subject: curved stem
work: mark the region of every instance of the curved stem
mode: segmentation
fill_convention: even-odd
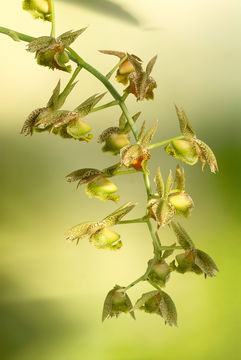
[[[148,282],[155,288],[160,291],[162,291],[160,287],[155,283],[149,279],[148,278]]]
[[[50,36],[54,38],[55,38],[55,15],[54,0],[50,0],[50,4],[51,18],[51,32]]]
[[[122,98],[121,96],[105,76],[96,69],[82,59],[72,48],[69,47],[67,48],[70,59],[79,65],[80,65],[102,82],[103,84],[114,98],[122,110],[131,128],[133,134],[136,140],[138,140],[138,132],[135,124],[128,110],[124,101],[125,97]],[[155,262],[157,257],[156,255],[158,251],[160,251],[158,239],[156,237],[154,233],[150,219],[147,219],[146,222],[153,241],[153,245],[154,249],[155,257],[154,256]],[[151,190],[149,177],[147,174],[143,174],[144,180],[148,201],[151,195]],[[15,32],[19,39],[25,41],[29,42],[34,40],[34,38],[30,36],[17,32]],[[14,31],[0,26],[0,33],[9,35],[9,32]],[[159,143],[153,145],[149,147],[154,148],[170,141],[169,139],[165,142]],[[145,279],[146,273],[143,276],[136,280],[133,284],[135,284],[143,279]],[[53,20],[51,35],[55,34],[54,33],[54,29],[55,23]],[[182,138],[181,136],[177,138]],[[51,2],[52,5],[53,0]]]
[[[174,137],[163,141],[161,142],[155,143],[148,146],[149,151],[150,150],[155,148],[158,147],[162,146],[169,143],[174,140],[177,140],[185,138],[186,137],[182,135],[180,136]]]

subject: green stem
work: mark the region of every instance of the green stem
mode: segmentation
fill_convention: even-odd
[[[126,220],[120,221],[119,220],[118,225],[121,224],[127,224],[140,223],[144,223],[148,221],[144,218],[135,218],[137,219]]]
[[[15,33],[19,39],[23,41],[30,42],[34,40],[36,38],[13,30],[3,27],[0,26],[0,33],[5,34],[11,37],[13,37],[10,35]]]
[[[66,86],[62,92],[59,96],[59,101],[63,97],[65,98],[66,97],[65,94],[69,92],[69,89],[77,76],[82,68],[83,67],[79,65],[75,70]]]
[[[125,292],[132,287],[138,283],[142,281],[146,281],[148,278],[148,276],[150,273],[157,260],[157,256],[155,256],[152,260],[150,264],[149,264],[145,273],[137,279],[131,283],[126,287],[124,288],[124,292]]]
[[[112,101],[103,105],[93,108],[90,112],[96,112],[106,108],[111,107],[119,104],[118,103],[115,99],[114,101]]]
[[[55,38],[55,15],[54,0],[50,0],[50,4],[51,18],[51,32],[50,36],[54,38]]]
[[[162,250],[179,250],[184,249],[180,246],[160,246],[159,249]]]
[[[160,287],[155,283],[149,279],[148,278],[148,282],[155,288],[160,291],[162,291]]]
[[[139,172],[134,169],[130,169],[128,170],[121,170],[114,173],[114,176],[124,175],[128,174],[137,173]]]
[[[74,57],[76,62],[81,65],[89,72],[101,81],[114,98],[119,102],[121,101],[121,97],[120,95],[112,85],[107,78],[96,69],[82,59],[72,48],[68,47],[67,48],[67,49],[72,56]]]
[[[150,234],[152,238],[154,250],[155,255],[156,254],[161,250],[159,244],[158,240],[155,235],[152,227],[151,221],[148,217],[146,222],[150,233]]]
[[[162,146],[169,143],[174,140],[177,140],[185,138],[186,137],[182,135],[180,136],[174,137],[163,141],[161,142],[155,143],[148,146],[149,151],[150,150],[160,146]]]
[[[119,67],[122,63],[126,61],[127,57],[128,56],[124,56],[113,68],[106,76],[107,79],[111,79],[110,78],[113,74]]]
[[[132,287],[138,283],[145,280],[144,277],[144,275],[141,276],[137,279],[131,283],[126,287],[125,288],[120,290],[121,292],[125,292]]]

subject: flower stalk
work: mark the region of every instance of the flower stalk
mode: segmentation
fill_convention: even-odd
[[[71,72],[71,65],[65,65],[70,59],[78,65],[64,89],[60,94],[60,80],[45,107],[38,108],[31,112],[24,124],[21,133],[25,135],[31,135],[35,132],[48,131],[62,137],[89,142],[93,136],[90,132],[92,128],[83,119],[86,115],[114,106],[119,106],[122,112],[118,126],[113,126],[104,130],[99,137],[98,143],[105,143],[101,150],[119,156],[121,161],[103,170],[88,168],[76,170],[67,175],[67,182],[78,181],[77,188],[86,184],[85,192],[90,198],[94,197],[104,201],[111,200],[118,202],[120,196],[114,193],[119,189],[108,179],[116,176],[142,172],[147,201],[146,213],[142,217],[125,220],[121,219],[137,205],[129,201],[100,221],[88,221],[75,226],[66,233],[66,240],[79,242],[79,240],[87,237],[94,247],[101,249],[118,250],[122,245],[119,234],[109,228],[116,225],[146,223],[153,243],[153,258],[149,260],[145,273],[125,287],[117,285],[108,293],[104,305],[102,320],[123,313],[129,313],[135,320],[134,309],[140,309],[161,315],[170,326],[177,324],[176,308],[170,296],[161,290],[168,280],[172,271],[183,273],[190,271],[206,276],[213,277],[218,269],[212,258],[204,252],[196,248],[192,240],[180,224],[174,221],[175,216],[188,217],[194,206],[191,198],[185,190],[185,181],[184,170],[177,165],[174,180],[171,169],[165,184],[159,167],[155,175],[156,192],[151,188],[150,173],[147,165],[151,155],[150,150],[166,145],[165,152],[193,166],[200,159],[203,169],[207,163],[214,174],[218,169],[216,158],[209,146],[197,138],[184,111],[176,108],[182,135],[151,144],[152,139],[157,129],[157,122],[148,130],[144,121],[139,131],[136,122],[140,114],[131,115],[125,102],[129,95],[134,95],[138,101],[154,99],[153,91],[157,86],[156,81],[150,76],[158,56],[153,56],[144,70],[140,57],[117,51],[101,50],[102,54],[117,55],[121,60],[105,75],[84,60],[70,45],[86,28],[74,32],[69,31],[56,38],[54,0],[49,0],[47,12],[34,2],[25,2],[24,9],[28,11],[36,18],[51,21],[51,30],[50,37],[44,36],[37,38],[0,26],[0,33],[10,36],[14,40],[20,40],[30,43],[27,50],[35,54],[38,64],[54,69]],[[75,85],[74,81],[82,68],[91,74],[103,84],[114,100],[96,107],[105,94],[96,94],[88,98],[72,111],[60,109]],[[143,294],[133,308],[126,291],[141,281],[148,281],[156,290]],[[167,225],[174,231],[178,243],[168,246],[162,245],[157,230]],[[109,80],[117,69],[116,80],[127,86],[121,95]],[[176,256],[174,260],[168,264],[166,260],[175,250],[184,250],[185,252]],[[135,144],[130,144],[130,131],[134,138]],[[156,221],[157,229],[155,232],[152,221]]]

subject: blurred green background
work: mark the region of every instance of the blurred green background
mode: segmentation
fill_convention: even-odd
[[[190,219],[181,221],[199,248],[210,254],[215,260],[220,270],[216,278],[206,280],[193,274],[173,274],[166,288],[177,306],[179,328],[166,327],[161,318],[139,312],[136,321],[125,315],[100,323],[102,306],[106,293],[116,284],[127,285],[145,271],[146,264],[152,254],[152,245],[145,225],[126,225],[116,228],[121,234],[124,245],[120,251],[115,253],[95,250],[85,239],[77,246],[65,242],[63,232],[82,221],[98,219],[116,209],[115,203],[103,203],[96,199],[89,200],[81,188],[77,193],[73,184],[66,183],[64,176],[75,169],[86,167],[105,167],[115,162],[116,158],[102,153],[96,139],[102,129],[117,123],[120,113],[119,109],[113,108],[90,115],[87,121],[92,125],[95,137],[90,144],[68,141],[46,134],[25,138],[19,134],[23,121],[34,108],[44,106],[59,78],[64,86],[69,74],[49,71],[36,65],[32,54],[26,52],[24,42],[18,43],[1,34],[1,92],[0,125],[2,173],[0,180],[2,193],[1,242],[0,358],[4,360],[74,360],[81,359],[92,360],[227,359],[240,359],[240,230],[240,166],[241,148],[240,141],[241,49],[240,45],[241,23],[241,1],[148,0],[105,0],[77,1],[56,1],[57,33],[89,25],[88,29],[73,46],[86,60],[105,73],[115,64],[115,59],[98,53],[97,49],[110,49],[128,51],[139,56],[146,62],[157,53],[159,58],[152,75],[158,83],[154,102],[137,103],[133,97],[127,100],[132,113],[142,110],[142,117],[150,124],[159,119],[159,130],[155,137],[156,141],[178,135],[179,130],[173,104],[183,105],[199,138],[208,143],[216,154],[220,170],[217,175],[210,174],[207,168],[203,174],[199,163],[194,167],[185,166],[188,190],[195,202],[195,208]],[[50,24],[32,20],[31,16],[21,10],[21,1],[13,0],[1,6],[1,25],[35,36],[48,34]],[[121,197],[120,205],[129,200],[138,201],[139,205],[129,217],[141,216],[144,208],[144,189],[141,175],[130,175],[116,179]],[[94,93],[103,91],[103,86],[83,70],[79,77],[79,82],[65,106],[70,110]],[[153,153],[151,170],[160,165],[165,177],[170,167],[174,169],[177,162],[167,156],[163,150],[157,148]],[[140,284],[128,292],[134,302],[143,291],[150,289],[148,285]],[[160,235],[166,244],[171,244],[175,237],[167,230],[161,230]],[[108,94],[105,100],[112,100]]]

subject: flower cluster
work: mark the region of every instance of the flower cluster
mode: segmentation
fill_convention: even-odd
[[[70,229],[66,234],[66,240],[71,241],[76,241],[78,245],[80,239],[88,237],[90,241],[96,248],[100,249],[104,249],[117,250],[121,248],[122,244],[119,234],[118,234],[108,228],[118,224],[120,220],[134,208],[136,204],[128,202],[106,217],[98,222],[84,222]]]
[[[64,33],[57,38],[50,37],[48,36],[44,36],[37,38],[28,44],[27,51],[34,53],[38,64],[44,66],[48,67],[53,70],[56,69],[61,70],[67,72],[71,72],[71,65],[66,65],[69,61],[69,56],[65,49],[75,41],[79,35],[83,33],[86,29],[86,27],[81,29],[74,32],[72,31],[68,31]]]
[[[151,144],[157,129],[157,122],[151,125],[144,120],[139,130],[138,121],[141,113],[137,112],[132,116],[126,106],[125,102],[129,94],[133,94],[137,101],[153,99],[157,85],[151,74],[157,59],[156,55],[143,67],[142,61],[138,56],[124,52],[108,50],[100,50],[104,54],[117,56],[120,62],[105,76],[79,56],[70,46],[85,30],[68,31],[55,38],[55,26],[53,1],[43,0],[23,0],[23,8],[32,14],[34,18],[50,21],[52,26],[50,36],[41,36],[28,43],[27,51],[34,53],[38,64],[53,70],[57,69],[67,73],[71,72],[70,59],[77,63],[77,67],[64,89],[60,92],[60,80],[57,84],[47,104],[32,111],[24,123],[21,133],[25,135],[32,135],[37,132],[48,132],[65,138],[88,142],[93,138],[91,126],[84,120],[89,114],[113,106],[120,106],[122,112],[118,124],[113,124],[107,128],[103,127],[98,138],[98,143],[102,144],[102,151],[119,157],[118,162],[101,170],[91,167],[75,170],[66,176],[68,182],[77,182],[77,189],[82,185],[86,185],[85,190],[88,197],[105,201],[111,200],[117,203],[120,197],[117,193],[117,186],[109,179],[119,175],[142,172],[145,185],[147,198],[144,215],[136,219],[121,220],[137,205],[133,201],[129,201],[99,221],[84,221],[67,231],[66,240],[78,244],[81,239],[88,239],[96,249],[118,250],[123,246],[119,235],[112,227],[129,223],[142,223],[148,226],[153,245],[153,254],[147,265],[145,273],[127,286],[115,285],[108,293],[104,302],[102,320],[112,317],[117,317],[122,313],[129,314],[135,319],[134,311],[139,310],[162,317],[168,326],[177,326],[177,312],[173,299],[162,289],[168,284],[173,272],[180,274],[190,272],[213,278],[219,270],[213,259],[205,252],[197,248],[183,226],[176,222],[176,217],[188,218],[194,207],[193,200],[186,190],[184,169],[177,165],[174,179],[171,169],[165,182],[158,166],[154,179],[154,190],[150,177],[149,163],[152,149],[167,144],[164,149],[170,155],[190,165],[195,165],[200,158],[203,170],[207,163],[213,174],[218,170],[216,158],[210,147],[197,137],[184,111],[175,106],[182,136]],[[82,68],[98,78],[114,98],[114,100],[100,106],[96,106],[106,93],[92,95],[72,110],[61,109],[76,84],[74,81]],[[148,282],[155,290],[142,294],[133,306],[127,292],[133,286],[142,281]],[[159,235],[160,229],[166,226],[176,236],[176,242],[171,245],[163,245]],[[29,41],[34,38],[1,27],[0,31],[10,36],[16,41],[23,40]],[[116,81],[125,86],[122,96],[112,85],[110,77],[116,71]]]

